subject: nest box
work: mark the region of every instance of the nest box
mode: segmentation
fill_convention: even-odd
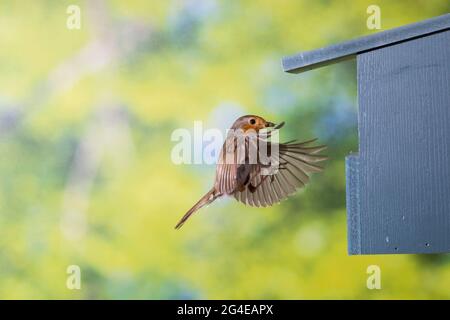
[[[356,57],[357,68],[359,152],[346,157],[346,197],[348,232],[348,254],[442,253],[450,251],[450,13],[417,23],[389,30],[335,45],[286,57],[282,61],[284,72],[298,73]]]

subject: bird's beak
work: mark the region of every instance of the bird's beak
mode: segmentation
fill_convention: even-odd
[[[276,125],[274,123],[270,122],[266,122],[265,125],[267,127],[273,127]]]

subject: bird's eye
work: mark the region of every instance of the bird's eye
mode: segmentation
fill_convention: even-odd
[[[256,123],[256,120],[253,118],[249,120],[249,123],[253,125]]]

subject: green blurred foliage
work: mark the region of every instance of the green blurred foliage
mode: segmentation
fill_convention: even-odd
[[[32,1],[9,1],[0,3],[0,281],[0,298],[126,299],[235,298],[311,299],[450,298],[450,260],[448,255],[417,256],[413,255],[348,256],[346,244],[345,182],[344,157],[357,149],[355,65],[351,61],[299,75],[284,74],[279,61],[285,55],[316,48],[375,32],[366,28],[366,9],[373,1],[303,1],[297,0],[267,1]],[[258,113],[271,121],[287,121],[282,139],[317,137],[329,146],[325,173],[314,176],[308,187],[280,205],[265,209],[250,208],[231,200],[221,200],[198,213],[179,231],[172,230],[176,221],[212,184],[214,165],[173,165],[170,155],[174,143],[169,139],[173,130],[180,127],[192,128],[194,119],[211,124],[227,118],[233,113]],[[383,1],[376,2],[382,9],[382,29],[388,29],[448,12],[448,1]],[[66,267],[79,264],[82,271],[82,290],[67,290]],[[368,290],[366,268],[372,264],[380,265],[382,272],[382,290]],[[67,7],[70,3],[81,6],[81,30],[66,29]]]

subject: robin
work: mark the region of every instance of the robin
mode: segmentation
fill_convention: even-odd
[[[310,146],[316,139],[299,143],[294,140],[284,143],[276,143],[271,140],[272,134],[283,126],[284,122],[277,125],[255,115],[246,115],[237,119],[230,129],[219,156],[216,167],[215,181],[213,186],[181,219],[174,228],[179,229],[193,213],[220,197],[227,196],[233,196],[237,200],[247,205],[258,207],[266,207],[278,203],[294,193],[299,188],[304,187],[309,180],[310,174],[324,170],[316,164],[324,161],[328,157],[317,154],[327,146]],[[261,149],[266,149],[267,156],[264,162],[261,153]],[[260,147],[265,144],[265,148]]]

